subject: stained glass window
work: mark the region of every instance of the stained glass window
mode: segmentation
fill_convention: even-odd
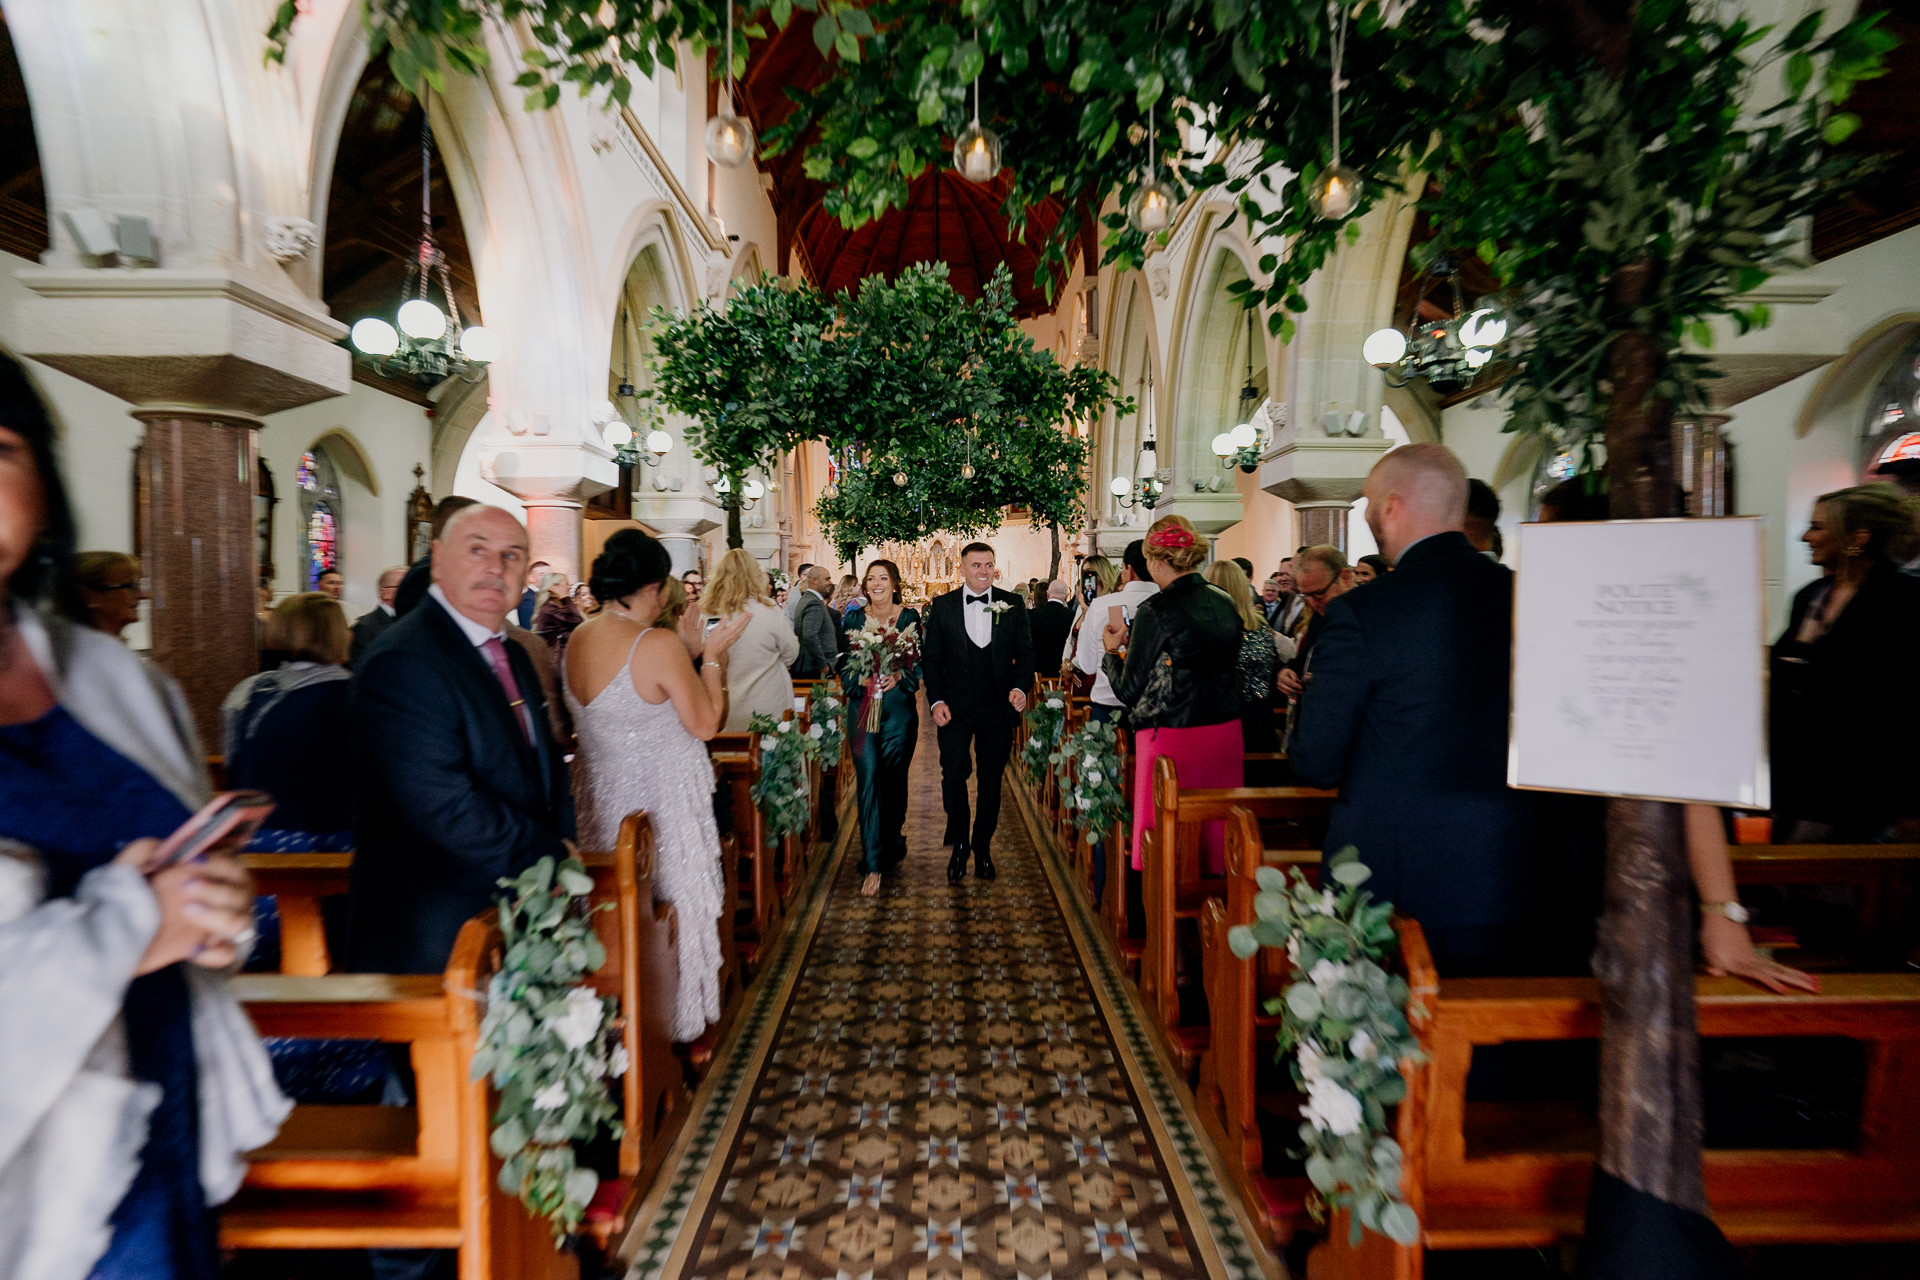
[[[316,590],[321,574],[338,567],[338,529],[335,514],[325,502],[315,504],[308,518],[307,537],[309,556],[306,591]]]
[[[315,456],[311,451],[301,455],[296,472],[296,481],[300,489],[307,492],[316,492],[321,488],[317,470]]]
[[[1892,463],[1913,462],[1920,462],[1920,432],[1911,432],[1894,440],[1881,452],[1876,465],[1882,468]]]

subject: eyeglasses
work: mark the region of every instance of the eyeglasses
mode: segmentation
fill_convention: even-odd
[[[140,585],[138,579],[123,583],[115,584],[105,584],[91,589],[103,592],[130,590],[138,590]]]

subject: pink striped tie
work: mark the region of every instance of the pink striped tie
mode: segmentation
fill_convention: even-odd
[[[530,715],[511,668],[504,642],[499,636],[489,638],[481,647],[501,685],[529,743],[533,741]]]

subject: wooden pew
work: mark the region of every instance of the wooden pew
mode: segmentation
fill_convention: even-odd
[[[1139,984],[1140,993],[1181,1069],[1190,1072],[1208,1045],[1208,1027],[1183,1025],[1176,976],[1178,965],[1177,932],[1180,920],[1198,920],[1205,900],[1225,896],[1226,880],[1204,878],[1200,864],[1201,827],[1204,823],[1229,819],[1235,806],[1246,808],[1256,820],[1292,835],[1291,843],[1306,844],[1308,824],[1325,820],[1337,792],[1308,788],[1180,789],[1173,758],[1164,756],[1155,761],[1153,826],[1142,837],[1142,894],[1146,925]]]
[[[470,993],[484,989],[495,960],[487,954],[492,912],[464,926],[445,975],[237,975],[233,987],[262,1035],[373,1039],[409,1046],[418,1100],[414,1107],[297,1106],[275,1141],[254,1154],[242,1191],[220,1211],[220,1244],[227,1249],[435,1248],[456,1250],[461,1280],[508,1276],[573,1280],[579,1272],[572,1256],[553,1252],[550,1232],[494,1186],[495,1165],[487,1144],[489,1109],[485,1085],[466,1078],[478,1035],[480,1009]]]
[[[332,972],[333,962],[323,924],[322,903],[324,898],[347,893],[353,853],[246,854],[239,859],[252,875],[257,895],[274,897],[281,922],[281,973],[298,976],[319,976]]]
[[[1774,885],[1850,886],[1858,891],[1858,913],[1854,941],[1845,960],[1855,966],[1889,966],[1901,963],[1915,944],[1913,911],[1916,883],[1920,876],[1920,844],[1774,845],[1735,845],[1728,847],[1737,883],[1743,886]]]
[[[736,916],[732,933],[743,983],[756,968],[759,957],[769,952],[783,916],[784,903],[778,891],[776,851],[764,843],[762,818],[750,794],[758,755],[754,734],[718,734],[707,745],[716,770],[716,785],[731,816],[736,858]],[[742,895],[747,900],[744,906],[737,904]]]

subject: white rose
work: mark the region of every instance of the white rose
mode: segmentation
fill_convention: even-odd
[[[1304,1040],[1299,1043],[1297,1055],[1303,1079],[1310,1082],[1324,1078],[1321,1066],[1322,1056],[1315,1041]]]
[[[1286,951],[1290,964],[1297,968],[1300,960],[1299,942],[1297,935],[1290,935],[1286,944]]]
[[[1090,753],[1083,756],[1082,763],[1083,767],[1091,769],[1097,764],[1097,758]]]
[[[1355,1031],[1349,1042],[1348,1051],[1353,1057],[1364,1060],[1372,1060],[1379,1051],[1368,1031],[1361,1029]]]
[[[1300,1111],[1315,1127],[1338,1136],[1346,1136],[1359,1131],[1362,1119],[1362,1109],[1358,1100],[1348,1091],[1336,1082],[1322,1078],[1309,1082],[1309,1102]]]
[[[1315,910],[1320,914],[1331,917],[1335,914],[1335,896],[1331,889],[1322,890],[1321,898],[1315,905]]]
[[[540,1111],[554,1111],[565,1105],[568,1100],[568,1095],[564,1082],[556,1082],[536,1092],[531,1101],[534,1109]]]
[[[764,751],[772,751],[777,745],[777,739],[770,735],[763,735],[761,742],[761,749]]]
[[[817,740],[823,737],[825,732],[825,728],[822,724],[816,723],[809,727],[808,736],[813,739]]]
[[[1062,708],[1064,704],[1062,700],[1057,698],[1049,698],[1046,704],[1050,709],[1058,709]]]
[[[1103,780],[1103,774],[1098,770],[1091,770],[1087,776],[1088,783],[1097,784]]]
[[[587,986],[578,986],[567,992],[561,1013],[547,1018],[548,1026],[569,1050],[578,1050],[592,1041],[600,1033],[603,1008],[602,1001]]]
[[[790,732],[793,726],[793,722],[782,720],[778,727],[778,732],[782,733],[786,733]]]
[[[615,1045],[609,1057],[608,1074],[614,1077],[624,1076],[630,1065],[630,1058],[625,1045]]]
[[[1323,959],[1316,962],[1308,976],[1316,988],[1323,990],[1333,983],[1346,980],[1352,973],[1349,965]]]

